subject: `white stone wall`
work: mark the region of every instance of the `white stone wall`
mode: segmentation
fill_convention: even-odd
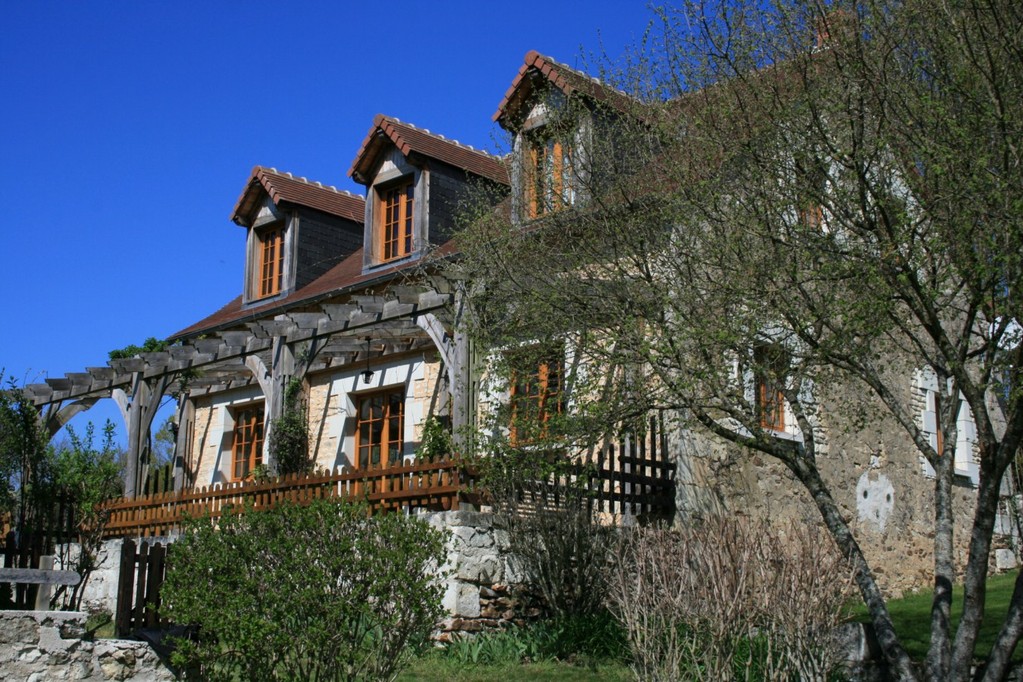
[[[0,616],[0,682],[42,682],[48,680],[80,680],[86,682],[100,682],[109,680],[158,682],[174,680],[175,676],[162,663],[147,643],[127,640],[83,640],[87,614],[80,612],[16,611],[1,611]]]
[[[115,610],[120,566],[121,539],[104,540],[98,555],[98,565],[89,576],[84,588],[84,594],[81,605],[84,610],[91,613],[106,611],[112,614]],[[55,568],[61,570],[73,570],[70,560],[76,556],[80,548],[76,542],[60,548],[55,558]],[[68,560],[67,565],[61,563],[62,556]]]

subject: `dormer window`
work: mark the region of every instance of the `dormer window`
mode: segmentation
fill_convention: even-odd
[[[257,230],[255,234],[257,243],[257,260],[254,281],[256,294],[253,298],[264,298],[278,294],[283,289],[284,263],[284,229],[278,224]]]
[[[572,170],[572,155],[571,146],[557,138],[531,135],[525,138],[527,146],[522,169],[523,205],[526,217],[532,219],[574,204],[576,196]]]
[[[414,180],[410,177],[400,181],[396,184],[377,189],[378,203],[377,209],[378,221],[377,232],[379,261],[385,262],[405,257],[413,253],[414,235],[413,207],[414,203]]]

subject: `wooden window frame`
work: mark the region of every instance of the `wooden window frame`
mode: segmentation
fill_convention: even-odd
[[[404,428],[405,390],[401,387],[372,392],[354,396],[356,404],[355,433],[355,469],[360,470],[383,468],[400,465],[404,456]],[[373,414],[371,401],[381,400],[380,415]],[[373,459],[373,447],[379,448],[375,463]],[[373,430],[376,423],[380,424],[379,430]],[[397,414],[392,413],[397,408]],[[391,437],[396,433],[396,439]]]
[[[530,366],[527,370],[520,366],[512,366],[509,387],[509,442],[514,446],[527,445],[537,439],[547,438],[548,432],[547,426],[552,417],[562,414],[565,410],[564,391],[564,376],[565,372],[564,349],[560,346],[543,354],[538,347],[533,347],[512,353],[512,364],[515,365],[514,356],[529,357]],[[527,419],[535,421],[532,432],[524,435],[518,425],[524,414]]]
[[[239,481],[248,479],[256,468],[262,464],[262,458],[264,435],[265,416],[263,404],[255,404],[245,406],[232,410],[234,425],[232,431],[232,458],[231,481]]]
[[[376,198],[375,237],[378,262],[383,263],[401,259],[413,255],[415,248],[415,177],[407,177],[375,188]]]
[[[811,230],[822,230],[824,223],[824,213],[821,201],[825,197],[827,186],[827,173],[816,157],[809,154],[797,154],[795,164],[796,188],[799,196],[796,208],[797,219],[800,225]]]
[[[935,430],[935,451],[940,458],[944,453],[944,440],[942,414],[942,395],[940,390],[936,389],[932,391],[933,397],[933,406]]]
[[[556,137],[527,136],[522,168],[523,202],[527,219],[535,219],[572,205],[575,199],[574,184],[572,180],[572,147]]]
[[[254,299],[264,299],[278,294],[283,290],[284,269],[285,229],[280,223],[255,230],[256,243],[255,266],[253,274],[253,285]]]
[[[786,417],[785,408],[786,402],[782,388],[777,385],[777,381],[784,376],[785,365],[787,365],[785,353],[773,345],[761,345],[754,350],[754,397],[758,422],[761,429],[777,432],[786,432]]]

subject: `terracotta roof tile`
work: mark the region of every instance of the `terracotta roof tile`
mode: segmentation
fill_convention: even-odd
[[[526,54],[523,63],[492,119],[506,128],[508,115],[518,110],[530,97],[534,86],[529,76],[531,72],[539,74],[567,95],[578,93],[621,110],[628,110],[639,102],[627,94],[608,85],[593,77],[554,60],[535,51],[531,51]]]
[[[287,173],[278,171],[274,168],[255,166],[247,183],[231,215],[231,220],[242,226],[249,226],[251,212],[258,206],[262,193],[266,193],[277,206],[282,202],[308,207],[362,224],[364,220],[365,199],[361,196]]]
[[[368,176],[375,161],[388,142],[392,144],[406,157],[413,152],[431,158],[436,159],[470,173],[504,184],[509,183],[507,169],[501,158],[404,122],[398,119],[377,114],[373,123],[347,174],[363,184],[369,182]]]

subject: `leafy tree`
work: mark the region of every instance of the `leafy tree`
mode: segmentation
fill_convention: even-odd
[[[99,563],[104,529],[109,515],[100,505],[121,494],[119,451],[115,445],[113,423],[107,422],[102,443],[98,449],[94,445],[94,426],[89,422],[83,437],[68,426],[68,441],[55,447],[51,446],[37,409],[12,381],[6,391],[0,393],[0,514],[12,518],[19,533],[42,533],[48,535],[46,552],[54,552],[61,567],[79,572],[81,579],[77,586],[63,586],[54,592],[52,603],[68,610],[80,610],[83,593],[91,573]],[[65,524],[72,521],[73,539],[66,538]],[[61,510],[67,516],[58,519]]]
[[[47,516],[49,499],[52,494],[52,469],[47,437],[36,408],[15,383],[13,379],[8,379],[8,388],[0,392],[0,516],[11,518],[19,531],[43,524]]]
[[[1023,221],[1023,71],[1023,7],[1007,0],[935,3],[928,0],[727,2],[709,0],[659,12],[656,30],[625,67],[604,76],[635,94],[634,109],[600,106],[588,121],[574,104],[548,101],[549,125],[590,133],[572,168],[579,208],[551,212],[525,229],[513,218],[482,210],[460,238],[465,254],[457,274],[473,284],[474,333],[485,344],[500,347],[530,339],[562,339],[581,368],[567,387],[578,422],[597,434],[650,408],[674,409],[686,425],[777,459],[805,489],[854,572],[886,657],[900,680],[918,676],[900,643],[871,568],[819,468],[820,388],[844,381],[866,389],[842,407],[852,424],[880,417],[899,426],[934,470],[934,601],[926,675],[931,679],[967,679],[980,624],[1000,485],[1023,437],[1023,406],[1019,388]],[[957,414],[965,404],[975,418],[980,469],[966,565],[963,618],[954,632],[949,619],[954,573],[952,493]],[[906,387],[915,371],[930,367],[941,390],[942,451],[932,445]],[[1002,679],[1023,627],[1023,573],[1000,635],[983,669],[984,679]],[[772,386],[788,407],[803,440],[779,439],[768,419],[772,402],[752,388],[755,383]]]
[[[104,428],[102,441],[98,449],[94,444],[94,427],[91,422],[87,424],[84,435],[80,436],[72,427],[68,426],[68,442],[56,448],[53,455],[54,487],[56,493],[70,503],[70,513],[75,522],[77,547],[64,543],[57,546],[58,560],[65,570],[73,570],[81,576],[80,584],[70,587],[63,586],[54,593],[53,601],[68,610],[80,610],[85,588],[91,574],[102,560],[103,537],[110,512],[102,507],[103,503],[120,496],[123,490],[119,464],[120,452],[114,441],[114,425],[108,420]]]
[[[163,466],[172,462],[176,441],[176,425],[173,415],[169,415],[154,435],[151,456],[152,460],[151,464],[154,468]]]
[[[437,567],[444,561],[443,536],[424,521],[398,514],[368,516],[365,507],[338,500],[315,500],[306,505],[284,504],[264,511],[232,510],[218,520],[192,520],[182,538],[171,546],[167,580],[162,588],[163,612],[176,623],[200,625],[199,642],[182,642],[176,656],[179,663],[190,663],[205,680],[365,680],[392,679],[428,637],[441,614]]]
[[[116,349],[109,352],[108,356],[110,360],[125,359],[129,359],[144,353],[158,352],[166,350],[170,344],[167,341],[158,339],[154,337],[148,337],[144,342],[142,346],[131,344],[120,349]]]

